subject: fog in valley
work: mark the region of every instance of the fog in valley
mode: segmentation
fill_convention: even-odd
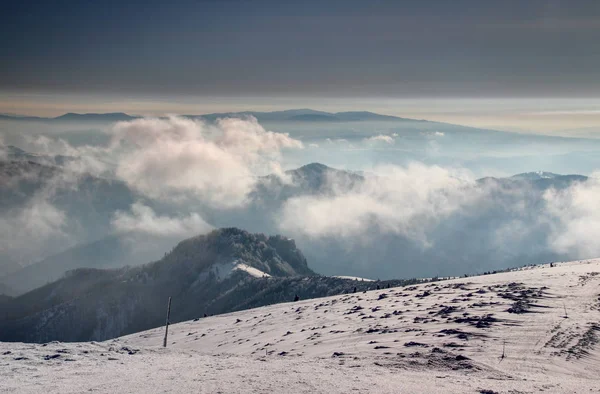
[[[382,279],[463,275],[501,269],[523,264],[592,257],[600,254],[600,246],[593,237],[600,227],[600,180],[594,170],[600,167],[600,140],[526,134],[473,128],[442,123],[383,116],[365,112],[330,113],[308,110],[267,113],[233,113],[196,116],[135,117],[123,114],[91,115],[69,115],[56,119],[6,117],[0,122],[2,199],[0,222],[0,283],[15,295],[61,277],[67,270],[83,266],[102,268],[141,264],[157,260],[183,239],[223,227],[238,227],[255,233],[280,234],[294,239],[315,272],[327,275],[348,275]]]

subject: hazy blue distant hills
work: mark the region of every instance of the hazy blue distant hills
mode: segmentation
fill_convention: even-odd
[[[183,116],[194,119],[201,119],[209,121],[214,121],[220,118],[243,117],[254,116],[259,122],[292,121],[296,121],[304,119],[309,121],[313,121],[316,119],[325,119],[330,120],[334,119],[333,114],[326,112],[307,109],[294,109],[290,110],[266,112],[253,111],[231,112],[206,114],[200,115],[183,115]]]
[[[0,293],[2,293],[2,288],[6,286],[8,295],[22,294],[59,279],[67,271],[79,268],[121,268],[132,263],[125,259],[128,255],[128,247],[117,236],[111,236],[101,240],[86,244],[78,245],[58,254],[48,257],[37,263],[25,267],[0,278]],[[6,284],[11,283],[11,288]]]
[[[426,120],[418,120],[387,115],[383,115],[371,112],[365,111],[350,111],[348,112],[339,112],[334,114],[336,118],[340,119],[342,121],[412,121],[416,121],[423,122]]]
[[[203,119],[209,121],[213,121],[220,118],[253,116],[260,122],[344,122],[367,121],[413,121],[415,120],[398,117],[378,114],[365,111],[343,112],[332,113],[307,109],[291,109],[293,110],[275,111],[269,112],[251,111],[216,113],[196,115],[181,115],[192,119]],[[27,121],[62,122],[104,122],[109,123],[121,121],[129,121],[140,117],[119,112],[117,113],[69,113],[56,117],[51,118],[9,115],[0,115],[0,120]]]
[[[45,118],[41,117],[27,116],[8,114],[0,114],[0,120],[24,121],[45,121],[53,119],[51,118]]]
[[[341,120],[336,117],[331,115],[311,114],[303,114],[299,115],[294,115],[284,120],[288,121],[311,122],[336,122]]]
[[[58,121],[81,121],[104,122],[108,122],[127,121],[132,120],[138,118],[137,116],[133,116],[123,113],[120,112],[116,113],[87,113],[83,114],[73,113],[68,113],[51,119]]]
[[[550,172],[540,171],[536,171],[534,172],[530,172],[513,175],[511,178],[515,179],[530,180],[550,179],[562,176],[564,175],[562,175]]]
[[[249,111],[243,112],[218,113],[202,115],[186,115],[186,117],[204,119],[209,121],[213,121],[219,118],[253,116],[260,122],[345,122],[368,121],[402,121],[413,120],[399,117],[378,114],[366,111],[354,112],[342,112],[332,113],[307,109],[295,109],[282,111],[264,112]]]
[[[515,175],[510,179],[515,179],[529,181],[537,187],[544,190],[551,188],[562,189],[567,187],[576,182],[583,182],[587,181],[588,177],[575,174],[564,175],[541,171],[534,172],[531,172]]]
[[[515,187],[518,187],[518,182],[523,183],[524,182],[533,186],[540,190],[544,190],[552,188],[561,189],[566,188],[577,182],[584,182],[589,178],[585,176],[575,174],[563,175],[549,172],[539,171],[534,172],[530,172],[513,175],[514,176],[503,178],[498,178],[488,177],[479,179],[478,182],[483,183],[492,181]]]
[[[7,285],[6,284],[0,283],[0,303],[1,301],[3,296],[4,296],[3,300],[6,300],[8,296],[9,297],[14,296],[12,295],[18,294],[12,288]]]
[[[68,113],[55,117],[36,117],[30,116],[8,115],[0,115],[0,120],[24,121],[47,122],[86,122],[107,123],[132,120],[138,118],[138,116],[134,116],[118,112],[120,113],[85,113],[81,114],[77,113]]]

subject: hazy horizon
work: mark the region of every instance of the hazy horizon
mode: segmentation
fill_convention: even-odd
[[[479,128],[537,134],[600,138],[600,99],[530,98],[511,99],[501,98],[427,98],[405,99],[365,98],[361,99],[289,98],[214,98],[210,99],[194,98],[174,98],[169,101],[162,101],[151,98],[141,99],[116,98],[112,100],[75,95],[10,95],[0,94],[0,113],[11,115],[54,117],[69,113],[98,113],[121,112],[137,116],[192,115],[200,115],[213,113],[250,111],[267,112],[304,108],[328,112],[367,111],[399,117],[448,123]],[[3,97],[20,97],[22,101],[8,100]]]
[[[10,3],[0,17],[0,43],[5,52],[0,67],[0,113],[53,116],[68,112],[125,112],[143,115],[225,112],[246,110],[269,111],[293,108],[313,108],[331,112],[357,110],[485,128],[560,135],[597,134],[600,121],[600,57],[594,49],[600,39],[600,2],[588,0],[568,1],[551,0],[487,2],[469,0],[449,1],[312,1],[294,3],[265,0],[250,2],[233,0],[221,2],[184,0],[172,5],[153,0],[144,2],[144,7],[121,1],[83,2],[71,0],[54,4],[35,0]]]

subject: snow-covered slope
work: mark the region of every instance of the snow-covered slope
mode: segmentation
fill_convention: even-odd
[[[330,393],[334,392],[435,393],[588,393],[600,391],[600,379],[597,372],[600,361],[600,259],[531,267],[512,272],[473,277],[282,304],[179,323],[170,327],[167,349],[161,348],[164,329],[155,329],[101,343],[0,344],[0,389],[19,392],[117,392]]]
[[[233,270],[237,270],[245,272],[252,276],[256,278],[264,278],[272,276],[268,274],[255,268],[243,263],[239,263],[234,266]]]
[[[217,278],[223,279],[231,275],[233,272],[238,271],[244,272],[251,276],[255,278],[266,278],[271,277],[271,275],[236,259],[228,263],[215,264],[212,268],[216,274]]]
[[[375,280],[365,278],[350,276],[343,276],[337,275],[339,276],[334,276],[341,279],[344,279],[360,281],[365,281],[372,282]]]

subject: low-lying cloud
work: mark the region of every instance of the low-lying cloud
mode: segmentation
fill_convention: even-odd
[[[177,237],[182,239],[188,237],[208,232],[213,228],[210,224],[206,223],[199,214],[195,213],[179,216],[165,216],[157,215],[151,207],[147,206],[139,202],[135,202],[131,207],[131,212],[117,211],[114,215],[112,221],[112,225],[115,230],[120,233],[137,233],[146,234],[154,236],[162,236]]]
[[[58,132],[48,136],[37,133],[18,136],[19,145],[25,152],[5,146],[1,138],[0,159],[17,160],[12,163],[4,162],[0,179],[7,204],[0,220],[0,257],[27,265],[76,244],[89,242],[114,232],[121,234],[127,232],[157,237],[182,238],[207,231],[212,228],[190,205],[223,209],[244,206],[260,175],[272,173],[283,175],[281,160],[283,149],[303,149],[303,144],[285,134],[265,130],[254,118],[224,119],[209,123],[174,116],[166,118],[146,118],[117,123],[103,131],[109,136],[105,145],[70,145]],[[126,212],[130,200],[140,196],[166,204],[169,215],[157,215],[149,206],[134,202]],[[110,181],[115,178],[123,183]]]
[[[70,244],[70,240],[67,214],[43,198],[34,198],[20,209],[6,212],[0,218],[0,255],[5,258],[21,265],[26,265],[46,256],[48,252],[55,253]]]
[[[412,164],[407,167],[385,166],[374,169],[375,175],[366,176],[365,181],[349,186],[345,177],[342,181],[332,174],[328,180],[334,195],[316,196],[304,196],[291,198],[284,204],[279,224],[282,231],[304,234],[313,237],[327,236],[344,237],[361,237],[366,236],[375,229],[379,232],[401,234],[428,246],[427,231],[445,217],[462,208],[478,197],[478,193],[469,187],[470,183],[459,178],[452,171],[436,166],[429,167],[419,164]]]
[[[227,208],[243,205],[254,186],[258,174],[281,173],[280,157],[282,148],[302,148],[302,143],[284,134],[267,131],[253,118],[241,119],[223,119],[210,126],[202,122],[178,117],[171,117],[167,119],[141,119],[118,123],[113,131],[112,149],[121,151],[116,171],[116,176],[151,198],[168,199],[192,197],[218,208]]]
[[[367,138],[364,139],[365,142],[370,143],[379,143],[390,144],[394,144],[395,140],[392,136],[386,135],[380,134],[382,135],[378,135]]]
[[[552,222],[552,231],[549,237],[549,245],[553,250],[582,258],[596,257],[600,256],[600,172],[596,172],[585,182],[577,183],[566,189],[557,191],[553,189],[547,191],[544,195],[548,215]]]
[[[298,239],[302,251],[318,256],[309,262],[319,271],[339,255],[339,273],[365,274],[371,271],[393,276],[408,274],[437,274],[436,268],[443,266],[447,273],[481,271],[489,268],[528,263],[531,255],[538,259],[600,257],[600,247],[597,238],[600,233],[600,173],[587,181],[544,191],[528,182],[473,181],[471,174],[461,170],[415,163],[403,167],[387,165],[373,167],[360,183],[348,174],[331,171],[325,181],[326,192],[311,193],[303,190],[320,184],[321,180],[294,185],[281,169],[289,151],[303,149],[303,143],[287,135],[266,130],[253,118],[220,120],[210,124],[178,117],[140,119],[119,123],[108,130],[109,143],[101,146],[71,146],[57,135],[51,138],[39,136],[29,138],[25,147],[41,155],[62,155],[78,159],[68,161],[56,173],[43,171],[26,173],[4,180],[3,188],[26,190],[29,184],[44,184],[14,209],[5,211],[0,219],[0,252],[29,262],[77,243],[88,242],[113,233],[130,239],[132,245],[144,250],[154,245],[153,254],[159,256],[182,239],[209,231],[215,226],[231,225],[262,232],[278,232]],[[349,151],[371,150],[390,151],[404,148],[405,139],[389,134],[319,140],[320,144],[308,144],[309,149],[297,153],[294,163],[303,165],[311,153],[320,162],[337,162],[347,167]],[[93,184],[78,195],[89,194],[90,215],[85,222],[87,202],[80,202],[77,210],[60,199],[77,192],[84,177],[82,171],[118,180],[119,190],[110,196],[128,195],[118,203],[102,205],[102,210],[92,212],[100,203],[90,201],[103,193],[94,194]],[[420,134],[430,142],[426,147],[429,156],[436,155],[450,134],[432,131]],[[327,253],[318,254],[322,245],[345,244]],[[257,181],[265,188],[273,187],[260,202]],[[275,174],[280,176],[260,181],[259,175]],[[347,256],[338,254],[349,244]],[[363,272],[351,271],[360,265]],[[357,168],[371,165],[355,164]]]

